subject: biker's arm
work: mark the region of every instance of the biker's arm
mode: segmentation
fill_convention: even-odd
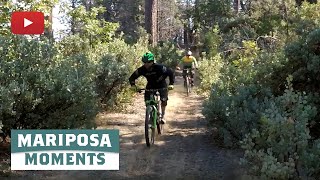
[[[177,66],[178,67],[180,67],[183,63],[183,58],[179,60]]]
[[[193,57],[193,61],[195,65],[195,68],[198,68],[198,64],[196,59],[197,58]]]
[[[134,73],[133,72],[129,78],[129,82],[131,86],[135,86],[135,80],[141,76],[141,70],[139,67]]]
[[[169,85],[174,85],[174,79],[175,79],[173,70],[171,68],[167,68],[166,71],[166,72],[169,77]]]

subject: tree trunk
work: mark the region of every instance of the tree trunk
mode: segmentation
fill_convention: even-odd
[[[87,11],[90,11],[93,6],[94,0],[82,0],[82,3],[85,7]]]
[[[71,34],[74,35],[75,35],[75,21],[73,17],[71,20]],[[72,0],[71,4],[72,3],[71,7],[72,5],[72,9],[75,9],[76,5],[76,0]]]
[[[189,26],[191,26],[190,22],[191,14],[189,12],[191,5],[190,6],[191,1],[190,0],[186,0],[186,13],[187,11],[186,16],[186,24],[184,26],[184,45],[187,50],[190,46],[191,41],[191,37],[190,33],[191,27]]]
[[[234,10],[236,14],[239,13],[240,1],[241,0],[234,0],[233,2]]]
[[[187,25],[185,23],[184,28],[184,46],[186,49],[189,48],[189,29]]]
[[[53,10],[53,6],[52,8],[51,6],[50,13],[47,17],[46,15],[46,20],[50,21],[49,22],[49,27],[47,28],[45,28],[44,34],[47,38],[52,39],[53,39],[53,34],[52,25],[53,21],[52,23]]]
[[[301,6],[302,2],[306,0],[296,0],[297,5],[300,6]],[[317,4],[318,1],[316,0],[307,0],[307,2],[308,2],[312,4],[312,3]]]
[[[245,5],[243,1],[244,0],[240,0],[240,4],[242,11],[246,11],[247,10],[246,5],[248,4]],[[249,3],[249,2],[248,1],[248,3]]]
[[[151,36],[149,40],[153,47],[154,46],[157,44],[157,29],[158,31],[157,24],[157,5],[158,0],[145,0],[145,28],[146,30]]]

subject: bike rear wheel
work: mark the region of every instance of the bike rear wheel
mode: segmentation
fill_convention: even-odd
[[[150,106],[148,106],[146,110],[145,125],[145,135],[146,145],[149,147],[154,144],[155,134],[155,129],[152,125],[154,116],[153,115],[154,111],[153,113],[153,108]]]
[[[190,78],[191,77],[187,76],[185,81],[186,83],[186,87],[187,95],[188,97],[191,92],[191,89]]]
[[[188,89],[190,95],[192,88],[192,80],[190,76],[189,78],[189,84]]]

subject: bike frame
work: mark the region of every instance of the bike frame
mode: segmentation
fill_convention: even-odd
[[[143,90],[151,92],[150,95],[150,99],[145,101],[146,105],[146,110],[145,129],[145,133],[146,143],[149,148],[150,146],[150,145],[154,143],[155,137],[155,132],[157,128],[158,134],[162,134],[163,125],[161,123],[160,125],[159,116],[159,112],[161,111],[161,107],[160,92],[159,92],[162,88],[160,89],[142,89],[138,90],[139,94]],[[149,131],[151,128],[151,136],[149,135]],[[151,140],[151,144],[150,142]]]
[[[157,98],[156,99],[154,94],[151,94],[150,96],[150,100],[148,100],[145,102],[147,106],[147,108],[152,108],[154,113],[153,116],[153,122],[152,127],[155,128],[156,126],[156,124],[158,116],[158,107],[157,107],[159,102]]]
[[[191,78],[191,75],[190,74],[194,73],[192,72],[193,68],[185,68],[184,70],[183,68],[183,72],[185,69],[186,72],[184,76],[184,80],[188,79],[187,78],[187,77]]]
[[[187,95],[188,97],[191,92],[191,81],[192,83],[191,79],[193,72],[192,73],[193,68],[184,68],[183,71],[184,72],[186,73],[183,73],[184,79],[184,87],[185,87],[187,91]]]
[[[154,90],[155,89],[140,89],[140,91],[143,90],[152,92],[156,92],[151,94],[150,95],[150,99],[145,101],[146,107],[147,108],[152,108],[153,110],[153,119],[152,128],[156,128],[157,124],[157,121],[160,107],[160,92],[159,94],[158,89]],[[161,90],[160,88],[159,90]]]

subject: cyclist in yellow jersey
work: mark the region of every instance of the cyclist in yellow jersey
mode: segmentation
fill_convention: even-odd
[[[182,64],[183,66],[183,75],[184,79],[187,72],[187,69],[190,68],[192,73],[190,74],[191,76],[192,82],[192,86],[194,85],[193,81],[194,73],[193,71],[195,67],[196,69],[198,68],[198,64],[196,59],[193,55],[192,57],[192,52],[190,51],[189,50],[186,54],[181,60],[177,67],[178,70],[180,70],[179,66]]]

